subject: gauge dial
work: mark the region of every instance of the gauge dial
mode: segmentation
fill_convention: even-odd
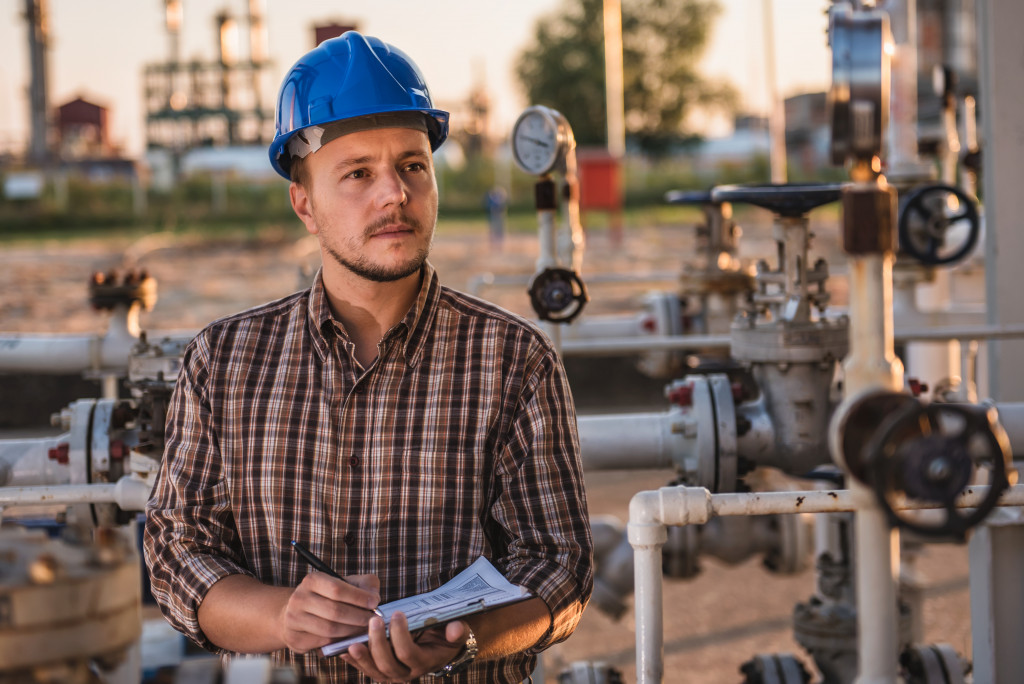
[[[572,137],[568,124],[560,113],[547,107],[535,105],[523,111],[514,126],[512,134],[512,146],[516,164],[527,173],[541,175],[550,172],[563,161]]]

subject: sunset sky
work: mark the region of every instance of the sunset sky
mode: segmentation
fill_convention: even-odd
[[[352,0],[347,2],[314,0],[264,0],[271,60],[269,96],[289,66],[312,45],[312,24],[334,19],[358,24],[364,33],[376,35],[402,48],[418,62],[440,103],[462,100],[481,73],[489,87],[498,125],[510,126],[526,103],[513,75],[514,58],[532,38],[535,23],[559,8],[562,0],[433,0],[429,2],[405,0]],[[144,143],[142,132],[141,74],[144,64],[165,60],[170,48],[163,22],[163,0],[50,0],[52,43],[50,56],[51,104],[58,105],[80,95],[110,108],[112,134],[131,156],[141,153]],[[827,0],[720,0],[723,9],[702,65],[707,76],[729,80],[742,92],[747,110],[765,112],[767,97],[762,11],[766,4],[773,5],[778,86],[784,95],[828,88],[830,59],[825,37]],[[25,0],[0,0],[0,149],[22,148],[28,129],[27,87],[29,78],[26,29],[22,14]],[[184,0],[183,58],[215,58],[215,13],[225,8],[235,15],[243,29],[247,0]]]

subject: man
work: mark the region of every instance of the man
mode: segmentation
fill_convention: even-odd
[[[427,259],[436,220],[438,201],[432,154],[447,136],[448,113],[434,109],[422,76],[406,54],[379,40],[351,32],[318,46],[295,64],[280,90],[271,163],[287,179],[294,211],[320,243],[323,265],[311,289],[208,325],[189,345],[169,410],[164,461],[147,513],[145,550],[155,595],[174,626],[208,649],[244,653],[272,652],[325,681],[409,681],[434,672],[465,682],[520,682],[530,675],[538,652],[572,634],[592,589],[592,552],[573,407],[561,364],[547,339],[525,321],[494,306],[443,287]],[[387,629],[372,610],[380,603],[434,589],[482,556],[487,556],[509,580],[530,590],[532,599],[413,635],[399,614]],[[319,647],[368,630],[369,641],[334,659],[320,658]],[[292,539],[303,544],[346,579],[311,571],[289,547]]]

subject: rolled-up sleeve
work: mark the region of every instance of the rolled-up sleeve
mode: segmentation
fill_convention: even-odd
[[[153,594],[167,619],[180,631],[204,648],[218,650],[206,637],[198,625],[197,610],[210,587],[224,577],[234,574],[253,575],[245,567],[230,504],[230,493],[223,478],[222,466],[208,391],[209,383],[209,346],[203,333],[190,343],[168,408],[164,456],[155,486],[147,507],[144,546],[145,559],[149,569]]]
[[[593,583],[593,551],[573,402],[562,365],[550,347],[537,359],[525,380],[507,441],[499,457],[498,474],[501,484],[491,513],[509,536],[508,556],[500,561],[504,573],[511,582],[525,587],[545,602],[552,615],[551,629],[529,651],[535,654],[567,638],[575,629],[591,594]]]

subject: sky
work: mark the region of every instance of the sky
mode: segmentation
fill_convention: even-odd
[[[357,24],[365,34],[375,35],[403,49],[418,63],[439,103],[463,101],[474,83],[483,78],[489,89],[497,125],[510,127],[527,103],[514,77],[515,58],[532,39],[536,23],[559,10],[562,0],[270,0],[263,0],[267,22],[271,92],[295,60],[313,46],[312,25],[333,20]],[[133,157],[144,149],[141,75],[144,64],[167,60],[170,44],[164,26],[164,0],[49,0],[51,43],[49,71],[51,104],[55,106],[80,96],[108,107],[113,138]],[[722,8],[701,67],[707,77],[730,81],[741,93],[747,111],[766,114],[768,98],[763,12],[766,6],[772,8],[778,89],[783,96],[828,88],[831,62],[825,36],[827,0],[719,0]],[[27,30],[23,18],[24,0],[0,0],[0,149],[23,148],[28,133],[28,83]],[[234,14],[243,29],[248,0],[183,0],[182,57],[212,60],[216,55],[215,14],[225,9]],[[724,134],[723,122],[711,122],[705,134]]]

